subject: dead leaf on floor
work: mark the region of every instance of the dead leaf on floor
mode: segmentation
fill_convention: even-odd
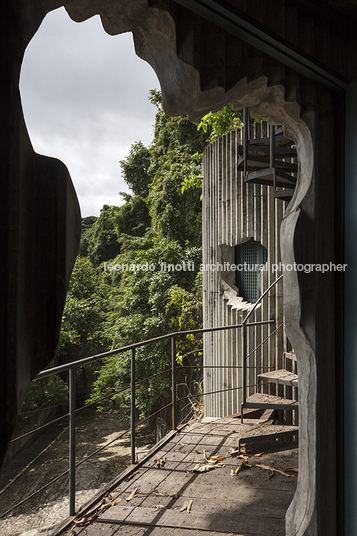
[[[101,504],[98,505],[89,510],[87,513],[82,516],[78,517],[78,515],[73,521],[73,523],[78,526],[85,525],[91,522],[98,516],[100,512],[105,510],[110,507],[115,505],[122,501],[122,498],[118,498],[108,503],[104,502],[106,499],[102,499]]]
[[[227,456],[235,456],[235,457],[244,459],[247,458],[247,454],[240,454],[240,453],[239,449],[236,449],[232,448],[228,451]]]
[[[149,495],[151,494],[164,495],[155,488],[151,490],[150,490],[148,494]]]
[[[256,464],[256,466],[261,468],[265,470],[267,470],[273,473],[274,475],[274,472],[278,473],[286,477],[291,477],[294,475],[289,475],[289,474],[285,472],[270,466],[260,464]]]
[[[209,457],[208,460],[210,462],[214,461],[215,462],[224,460],[227,458],[224,456],[215,456],[213,457]]]
[[[248,457],[245,457],[245,458],[238,467],[234,470],[232,469],[230,474],[232,475],[230,476],[235,476],[244,469],[251,468],[252,466],[247,463],[248,461]]]
[[[192,506],[193,500],[187,500],[189,501],[185,501],[180,509],[180,512],[187,510],[187,511],[189,514]]]
[[[154,504],[153,506],[152,504],[152,508],[163,509],[164,507],[163,505],[157,504],[159,505]]]
[[[233,446],[232,448],[230,448],[227,454],[227,456],[231,456],[240,455],[240,453],[239,449],[235,449]]]
[[[154,461],[156,462],[156,466],[160,468],[161,468],[165,465],[166,461],[166,457],[159,459],[155,459]]]
[[[139,488],[137,488],[139,487],[135,488],[129,496],[129,497],[126,498],[126,501],[129,501],[133,499],[137,494]]]
[[[243,458],[243,459],[247,457],[260,457],[265,453],[258,453],[253,455],[249,454],[240,454],[240,450],[232,447],[229,451],[228,450],[227,456],[235,456],[238,458]]]
[[[199,463],[191,470],[194,472],[206,472],[211,470],[215,468],[215,466],[211,464],[205,464],[203,465]]]
[[[225,464],[221,462],[218,462],[214,461],[204,464],[202,464],[198,463],[192,470],[192,472],[205,472],[221,467],[225,467]]]

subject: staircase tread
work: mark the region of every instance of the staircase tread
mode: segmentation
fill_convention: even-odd
[[[245,181],[254,183],[263,184],[270,186],[274,184],[273,178],[274,168],[266,168],[256,171],[246,174]],[[296,184],[296,178],[283,172],[283,171],[275,168],[275,176],[276,178],[275,183],[277,187],[290,187]]]
[[[291,400],[276,396],[263,393],[255,393],[247,398],[246,405],[249,406],[249,403],[270,404],[275,404],[281,406],[286,406],[284,405],[290,406],[292,405],[297,407],[299,402],[295,400]]]
[[[275,193],[275,197],[278,199],[285,200],[283,201],[291,200],[294,192],[294,189],[288,188],[287,189],[280,191],[276,191]]]
[[[288,352],[284,352],[284,356],[289,359],[291,359],[295,361],[297,361],[296,355],[295,351],[290,351]]]
[[[278,129],[276,130],[275,141],[275,145],[277,146],[286,145],[290,145],[294,144],[294,142],[283,134],[283,129]],[[267,146],[270,145],[270,137],[264,137],[262,138],[258,138],[254,139],[254,138],[249,139],[249,144],[259,145],[263,146]]]
[[[275,156],[279,155],[283,158],[292,158],[297,156],[296,148],[292,147],[283,147],[275,146]],[[263,156],[270,153],[270,145],[261,145],[253,144],[249,143],[247,148],[248,154],[251,153],[257,154],[258,152],[263,154],[257,156]],[[243,154],[243,145],[238,146],[240,156]]]
[[[247,154],[247,169],[252,171],[269,168],[270,164],[270,160],[269,156],[266,157],[253,154]],[[274,162],[275,169],[287,170],[291,172],[298,172],[298,165],[294,163],[288,162],[281,160],[275,159]],[[238,168],[243,167],[245,156],[241,155],[238,160]]]
[[[257,375],[261,379],[267,379],[271,381],[274,381],[283,385],[290,385],[296,387],[298,386],[298,375],[284,369],[274,370],[276,371],[265,372]]]

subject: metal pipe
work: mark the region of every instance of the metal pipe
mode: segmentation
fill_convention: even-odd
[[[245,406],[247,395],[246,397],[247,371],[246,367],[247,345],[247,325],[248,324],[244,323],[242,329],[242,343],[243,347],[242,352],[242,395],[241,414],[241,422],[243,425],[243,410]]]
[[[244,108],[244,133],[243,144],[244,166],[244,176],[247,172],[247,165],[248,151],[248,147],[250,136],[250,111],[249,107],[245,107],[247,108]]]
[[[151,339],[142,341],[123,347],[79,360],[74,361],[69,364],[64,364],[44,370],[37,375],[33,380],[37,380],[46,377],[48,377],[54,374],[69,370],[69,368],[74,367],[84,366],[107,357],[108,357],[147,345],[169,339],[173,336],[177,337],[190,334],[204,333],[216,331],[220,331],[234,329],[242,327],[242,324],[235,324],[237,325],[224,326],[209,328],[203,328],[194,330],[178,331]],[[275,322],[271,320],[266,321],[262,321],[249,324],[252,326],[273,323]]]
[[[131,463],[134,464],[136,463],[135,448],[135,414],[136,410],[135,401],[135,358],[136,350],[134,347],[131,351]]]
[[[171,356],[172,378],[172,429],[175,430],[177,429],[177,395],[176,391],[177,387],[176,374],[176,344],[175,337],[171,337]]]
[[[75,516],[75,473],[76,469],[75,464],[75,416],[76,394],[76,387],[75,380],[76,374],[76,370],[74,367],[69,369],[69,516]]]
[[[58,373],[65,371],[74,366],[78,367],[86,365],[102,359],[108,357],[147,345],[169,339],[173,336],[177,337],[190,334],[204,333],[208,332],[234,329],[243,326],[240,324],[235,325],[210,328],[204,328],[193,330],[179,331],[142,341],[113,350],[71,362],[70,364],[64,364],[44,370],[37,375],[33,380],[37,380]],[[269,324],[269,321],[264,322]]]
[[[270,128],[270,167],[273,171],[273,181],[274,193],[276,190],[276,184],[275,163],[275,125],[271,125]]]
[[[248,313],[244,319],[242,323],[242,326],[246,324],[248,319],[255,310],[256,308],[263,299],[272,288],[283,278],[283,274],[280,276],[274,281],[258,299]],[[254,323],[251,323],[250,326],[254,326]],[[273,321],[274,324],[276,322],[274,321]],[[272,321],[268,322],[272,323]]]

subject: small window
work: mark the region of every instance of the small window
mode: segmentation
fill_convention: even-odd
[[[236,246],[236,264],[245,268],[236,272],[237,281],[237,285],[240,295],[245,301],[253,303],[257,301],[261,294],[258,284],[257,279],[260,272],[259,266],[263,265],[267,262],[268,254],[267,249],[259,242],[252,239],[240,245]]]

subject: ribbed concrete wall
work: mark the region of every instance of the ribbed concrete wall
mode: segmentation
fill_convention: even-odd
[[[231,132],[219,139],[205,150],[203,157],[203,264],[235,263],[235,246],[244,242],[251,238],[262,243],[268,251],[267,270],[260,274],[260,288],[262,293],[282,272],[272,273],[271,266],[280,262],[279,229],[287,202],[275,199],[272,187],[244,183],[242,172],[237,172],[238,145],[243,143],[243,130]],[[204,334],[204,365],[220,366],[224,365],[232,367],[227,369],[204,369],[204,389],[206,393],[226,389],[226,393],[217,393],[205,396],[205,416],[222,417],[239,412],[242,395],[242,342],[241,329]],[[206,270],[203,275],[204,328],[240,324],[252,304],[243,301],[236,286],[236,272]],[[248,369],[248,385],[256,385],[256,374],[263,370],[271,370],[281,367],[283,355],[284,331],[283,326],[277,333],[268,339],[248,360]],[[276,319],[276,328],[283,321],[282,292],[282,284],[278,283],[249,320],[253,322],[263,320]],[[275,326],[262,326],[250,329],[248,335],[248,353],[258,346],[271,332],[275,330]],[[255,123],[252,127],[251,137],[267,136],[267,123]],[[255,392],[255,388],[251,387],[248,394]]]

